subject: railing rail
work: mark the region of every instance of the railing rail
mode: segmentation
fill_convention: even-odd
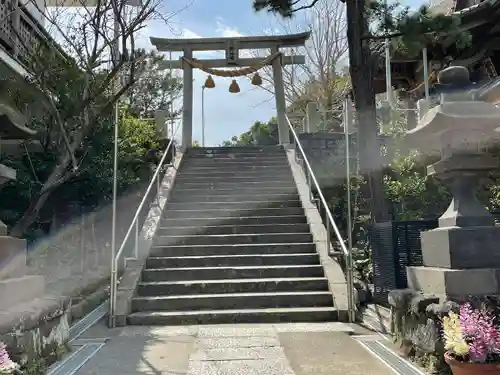
[[[174,148],[174,138],[180,126],[180,123],[175,129],[155,171],[140,203],[129,227],[118,250],[114,255],[111,261],[110,297],[109,300],[109,327],[114,329],[115,325],[117,296],[119,261],[127,246],[131,234],[134,233],[135,238],[134,243],[134,257],[124,258],[124,263],[128,260],[137,260],[139,255],[139,237],[141,230],[139,222],[143,208],[148,200],[149,195],[154,185],[157,187],[157,197],[159,197],[161,183],[160,179],[161,177],[160,173],[169,154],[174,154],[170,151]]]
[[[325,212],[326,220],[326,229],[327,233],[326,240],[328,249],[330,249],[331,230],[333,230],[345,259],[346,265],[346,275],[348,306],[348,314],[349,322],[355,322],[355,313],[356,313],[354,293],[353,268],[352,254],[348,249],[335,222],[332,214],[308,159],[299,139],[299,138],[288,117],[285,116],[289,128],[295,141],[296,147],[300,152],[305,167],[305,171],[309,188],[309,197],[311,201],[314,201],[313,193],[312,189],[314,184],[318,198],[318,200]]]

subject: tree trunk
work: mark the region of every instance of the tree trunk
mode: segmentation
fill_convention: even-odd
[[[17,237],[22,237],[37,218],[42,208],[53,191],[55,187],[60,185],[60,180],[64,178],[65,173],[69,160],[68,158],[66,164],[62,163],[58,164],[53,170],[43,185],[40,193],[33,197],[29,206],[24,213],[21,219],[14,225],[9,234],[10,236]]]
[[[346,2],[347,32],[349,51],[350,72],[358,123],[358,143],[361,173],[367,177],[370,190],[370,209],[373,221],[378,222],[384,221],[389,219],[388,211],[383,189],[383,176],[380,147],[377,135],[376,110],[375,97],[373,83],[373,65],[369,42],[361,38],[366,26],[364,14],[366,0],[351,0]]]

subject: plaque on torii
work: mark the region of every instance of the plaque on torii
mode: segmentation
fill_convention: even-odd
[[[235,40],[229,40],[227,44],[226,53],[226,60],[228,65],[233,66],[238,66],[239,54],[238,46],[238,42]]]
[[[212,69],[217,68],[251,67],[265,63],[272,66],[279,135],[279,144],[284,145],[291,143],[286,115],[286,104],[282,69],[283,65],[297,64],[301,65],[305,64],[305,56],[290,56],[284,55],[279,48],[303,47],[311,35],[310,31],[297,34],[270,36],[254,36],[222,38],[205,38],[173,39],[150,37],[151,42],[159,52],[183,52],[183,56],[178,60],[160,62],[160,69],[183,69],[183,110],[182,133],[182,150],[192,146],[193,98],[193,66],[187,62],[193,60],[193,53],[200,51],[225,51],[225,59],[196,59],[196,62],[202,64],[204,68]],[[239,58],[239,50],[257,50],[259,49],[269,49],[272,56],[280,55],[275,58]]]

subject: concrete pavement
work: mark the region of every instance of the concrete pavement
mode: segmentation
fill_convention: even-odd
[[[353,329],[342,323],[301,324],[277,324],[156,327],[132,326],[109,330],[102,324],[98,324],[86,332],[80,339],[82,341],[108,337],[108,342],[74,375],[261,375],[338,375],[386,375],[389,369],[381,362],[371,355],[357,342],[351,336]]]

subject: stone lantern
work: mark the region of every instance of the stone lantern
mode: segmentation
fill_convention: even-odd
[[[408,140],[424,154],[439,156],[440,160],[427,167],[427,176],[432,176],[449,188],[453,198],[447,210],[439,219],[439,227],[421,234],[423,266],[407,268],[407,275],[409,288],[442,298],[460,299],[472,295],[500,295],[500,227],[495,227],[493,217],[475,197],[474,191],[481,177],[486,177],[489,172],[500,167],[499,160],[485,152],[485,148],[500,138],[500,134],[496,131],[500,126],[500,108],[493,104],[478,100],[476,90],[470,88],[469,72],[466,68],[457,66],[445,69],[438,75],[438,81],[443,90],[438,105],[427,112],[420,120],[418,126],[407,133]]]

